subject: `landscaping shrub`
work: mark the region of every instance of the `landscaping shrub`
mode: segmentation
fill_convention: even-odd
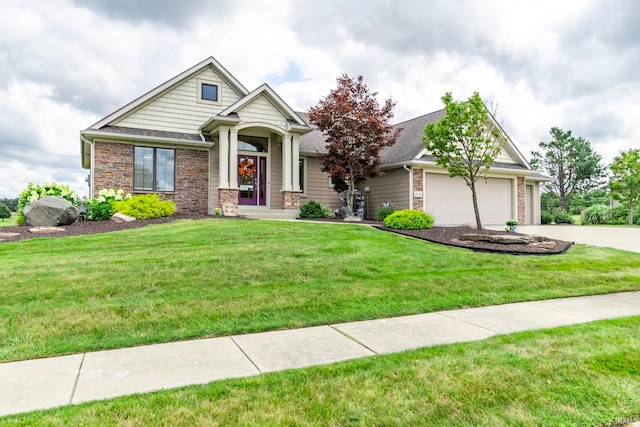
[[[541,214],[541,224],[545,225],[546,224],[551,224],[553,221],[553,217],[551,213],[546,211],[542,211]]]
[[[119,201],[115,201],[113,204],[115,212],[119,212],[137,219],[149,219],[170,216],[175,212],[176,208],[174,203],[170,200],[161,201],[158,194],[144,194],[146,195],[141,195]]]
[[[559,213],[554,216],[554,222],[557,224],[574,224],[573,219],[570,214],[566,213]]]
[[[614,225],[623,225],[628,224],[628,204],[622,204],[612,208],[609,220],[608,219],[607,224]],[[635,208],[633,214],[633,223],[640,226],[640,208]]]
[[[387,227],[395,229],[427,229],[432,227],[434,222],[433,218],[427,213],[420,211],[407,209],[405,210],[395,211],[384,219],[384,222]]]
[[[581,215],[581,221],[583,225],[591,225],[606,224],[610,218],[610,214],[611,210],[607,205],[594,205],[584,210]]]
[[[132,196],[128,193],[125,197],[123,189],[113,190],[115,189],[103,189],[98,192],[99,196],[96,198],[88,199],[86,203],[87,210],[86,215],[87,220],[94,221],[109,220],[115,212],[114,203],[125,199],[130,199]]]
[[[334,214],[331,208],[328,206],[312,200],[307,203],[301,206],[300,211],[300,218],[334,218]]]
[[[29,183],[28,188],[22,191],[18,200],[18,224],[25,224],[26,222],[22,211],[25,205],[29,202],[38,200],[43,197],[56,195],[64,198],[76,207],[80,205],[80,200],[75,191],[70,189],[67,185],[58,184],[54,182],[50,183],[46,182],[42,184]]]
[[[395,204],[392,202],[385,202],[383,203],[382,203],[378,211],[377,217],[379,221],[384,221],[385,218],[391,214],[396,211]]]

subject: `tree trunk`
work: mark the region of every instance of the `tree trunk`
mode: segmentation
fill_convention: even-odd
[[[355,191],[355,186],[353,176],[350,175],[348,184],[347,205],[348,213],[348,217],[352,217],[354,216],[353,207]]]
[[[628,223],[629,225],[633,225],[633,205],[629,200],[628,204],[629,208],[628,209]]]
[[[476,224],[478,230],[482,230],[483,228],[480,217],[477,198],[476,190],[475,185],[475,181],[471,181],[471,183],[470,187],[472,192],[472,196],[474,209]]]

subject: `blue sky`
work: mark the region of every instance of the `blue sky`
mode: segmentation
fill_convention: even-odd
[[[640,3],[632,0],[530,1],[419,1],[397,0],[256,1],[158,0],[152,2],[133,0],[4,0],[0,5],[0,197],[15,197],[30,182],[54,181],[68,184],[82,195],[87,194],[86,171],[80,167],[79,131],[168,79],[212,55],[250,90],[266,82],[292,107],[303,112],[329,92],[339,74],[360,75],[381,100],[390,97],[397,102],[394,123],[442,108],[440,97],[450,90],[456,99],[466,99],[476,90],[487,103],[498,104],[498,118],[527,159],[540,141],[549,141],[549,128],[557,126],[589,139],[608,164],[620,150],[640,147],[640,27],[634,22],[640,14]]]

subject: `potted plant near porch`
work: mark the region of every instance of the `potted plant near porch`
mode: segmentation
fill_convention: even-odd
[[[511,219],[506,221],[505,230],[506,231],[514,233],[517,232],[518,221]]]

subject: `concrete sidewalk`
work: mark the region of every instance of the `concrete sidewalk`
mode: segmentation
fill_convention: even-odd
[[[331,325],[253,334],[152,345],[0,364],[0,416],[10,414],[193,384],[202,384],[222,379],[257,375],[263,373],[330,363],[368,356],[437,345],[478,340],[500,334],[583,323],[602,319],[640,315],[640,291],[623,293],[519,303]]]

